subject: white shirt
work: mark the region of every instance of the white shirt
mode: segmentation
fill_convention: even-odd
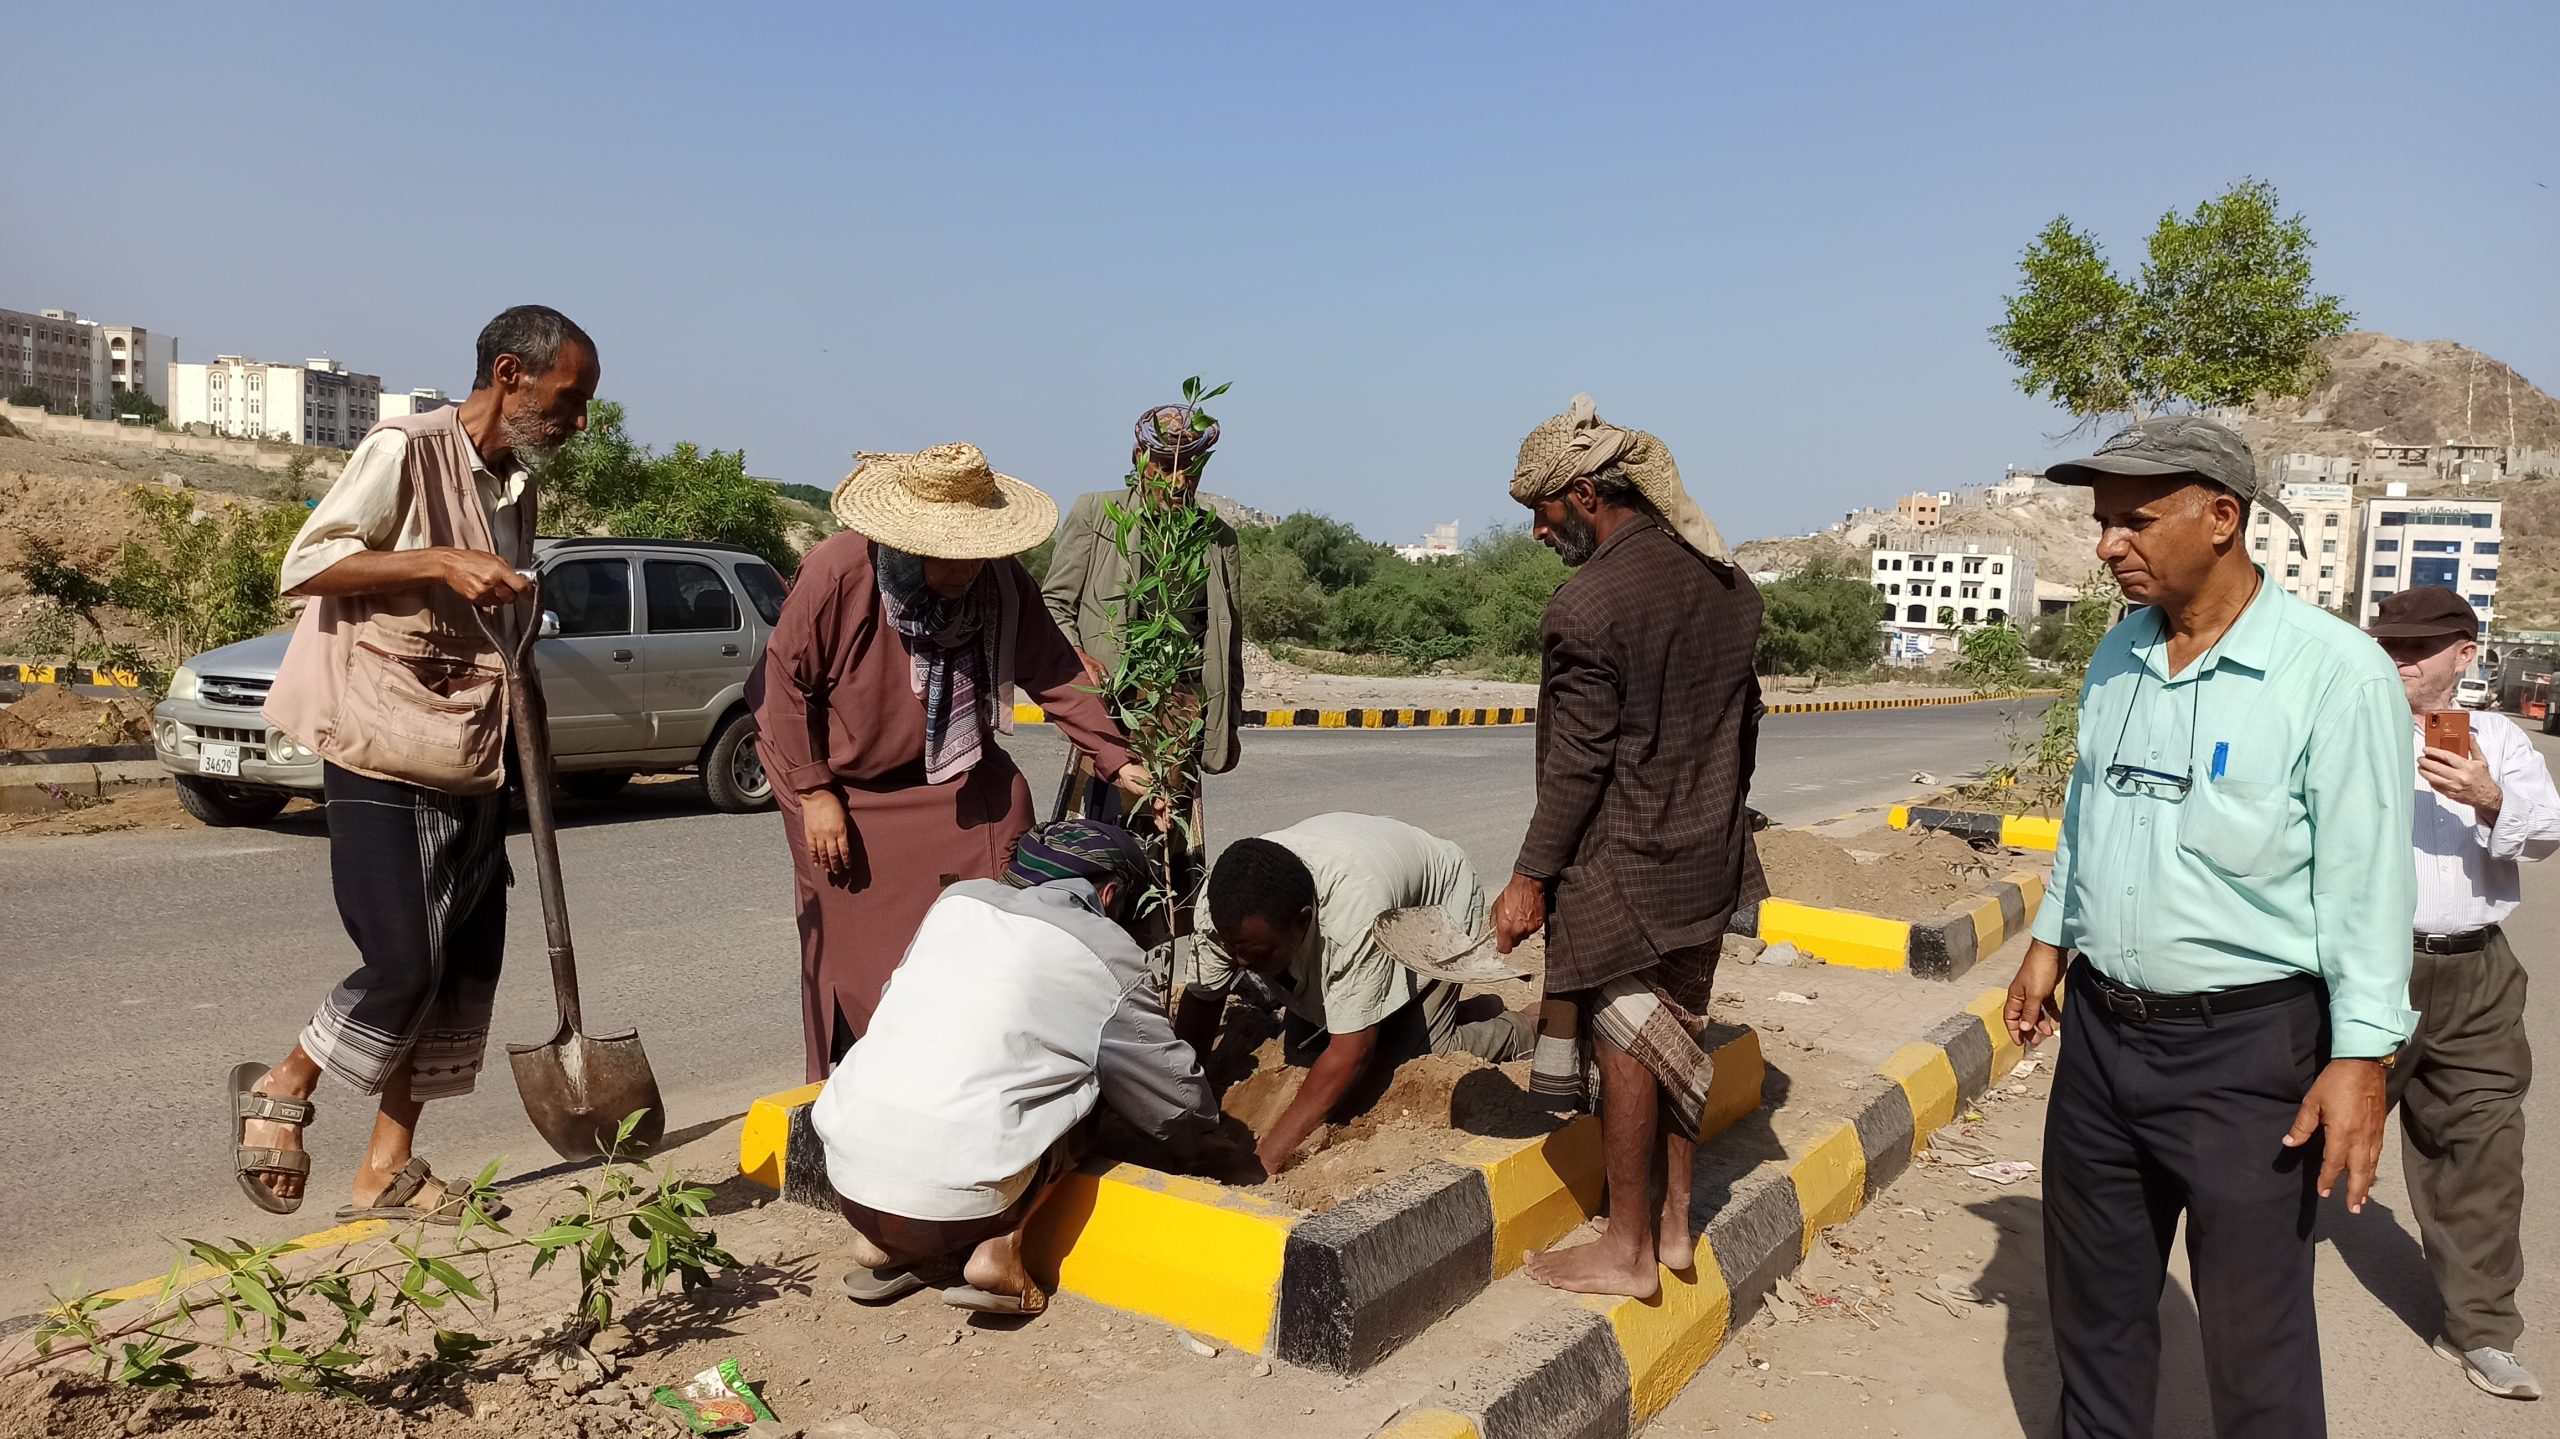
[[[367,550],[410,550],[430,547],[422,515],[407,504],[401,480],[408,436],[398,428],[383,426],[372,431],[351,454],[342,473],[316,505],[285,555],[280,574],[282,589],[291,593],[351,554]],[[529,478],[526,468],[514,465],[503,479],[488,468],[466,434],[456,428],[488,521],[495,550],[502,555],[514,554],[519,535],[534,522],[521,505]]]
[[[1469,935],[1482,931],[1487,903],[1462,847],[1397,819],[1354,813],[1321,814],[1264,837],[1295,854],[1312,873],[1317,899],[1316,924],[1277,985],[1290,1012],[1331,1034],[1353,1034],[1385,1021],[1417,996],[1424,981],[1395,961],[1374,939],[1373,926],[1382,913],[1401,908],[1438,905]],[[1196,907],[1197,985],[1221,992],[1233,982],[1234,965],[1213,940],[1210,909],[1205,886]]]
[[[2422,778],[2417,779],[2413,822],[2417,893],[2414,927],[2419,934],[2455,934],[2503,923],[2520,903],[2519,861],[2539,860],[2560,849],[2560,796],[2545,762],[2522,730],[2504,715],[2474,711],[2471,721],[2474,742],[2504,796],[2495,827],[2480,825],[2473,809],[2440,795]],[[2423,721],[2413,715],[2414,750],[2423,751]]]
[[[1034,902],[986,881],[953,886],[933,904],[889,982],[864,1036],[831,1075],[810,1113],[832,1185],[844,1197],[879,1211],[918,1220],[957,1221],[996,1216],[1023,1195],[1048,1149],[1091,1112],[1102,1093],[1105,1033],[1125,993],[1102,958],[1068,931],[1025,910]]]

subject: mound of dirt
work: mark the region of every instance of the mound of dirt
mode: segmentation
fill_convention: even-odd
[[[2243,428],[2261,458],[2290,451],[2361,456],[2365,440],[2400,445],[2484,443],[2542,449],[2560,448],[2560,402],[2500,361],[2450,340],[2409,341],[2378,332],[2356,331],[2318,342],[2329,371],[2301,398],[2265,400],[2253,405]]]
[[[29,750],[146,744],[150,742],[150,706],[138,699],[98,700],[60,687],[33,687],[27,696],[0,712],[0,749]]]
[[[1315,1214],[1445,1154],[1477,1136],[1529,1137],[1557,1129],[1563,1120],[1527,1094],[1528,1060],[1498,1066],[1472,1055],[1452,1052],[1403,1062],[1378,1097],[1345,1122],[1326,1126],[1308,1139],[1295,1165],[1255,1187],[1255,1192]],[[1227,1091],[1221,1107],[1260,1134],[1288,1108],[1309,1071],[1287,1064],[1278,1038],[1255,1050],[1256,1071]]]
[[[1937,832],[1892,832],[1860,836],[1855,850],[1803,829],[1770,829],[1758,836],[1760,858],[1773,896],[1811,906],[1849,910],[1901,920],[1923,920],[1937,916],[1953,904],[1980,897],[2001,868],[1956,836]]]

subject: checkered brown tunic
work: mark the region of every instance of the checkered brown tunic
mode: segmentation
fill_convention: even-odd
[[[1674,951],[1691,951],[1710,966],[1734,909],[1767,895],[1744,809],[1762,704],[1752,663],[1762,620],[1762,598],[1741,570],[1703,560],[1656,523],[1642,518],[1618,529],[1554,596],[1542,618],[1543,676],[1537,723],[1538,793],[1536,809],[1515,870],[1552,884],[1545,987],[1552,996],[1573,993],[1649,969]]]

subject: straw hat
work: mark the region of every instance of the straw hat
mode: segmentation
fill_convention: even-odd
[[[835,490],[830,510],[843,524],[882,544],[919,556],[949,559],[985,559],[1018,555],[1050,537],[1058,523],[1058,509],[1050,497],[1026,482],[993,471],[977,446],[962,443],[933,446],[917,453],[858,453],[856,467]]]

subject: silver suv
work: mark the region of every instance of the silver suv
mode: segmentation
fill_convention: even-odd
[[[781,611],[786,584],[768,563],[744,548],[686,541],[576,538],[541,540],[536,547],[542,631],[535,649],[561,788],[577,799],[600,800],[614,796],[635,773],[700,769],[711,803],[725,812],[749,812],[772,804],[770,785],[755,748],[757,726],[743,693]],[[259,713],[291,638],[287,629],[210,651],[180,666],[154,716],[154,748],[188,813],[211,826],[258,824],[275,816],[292,796],[319,797],[322,762],[311,751],[270,727]]]

